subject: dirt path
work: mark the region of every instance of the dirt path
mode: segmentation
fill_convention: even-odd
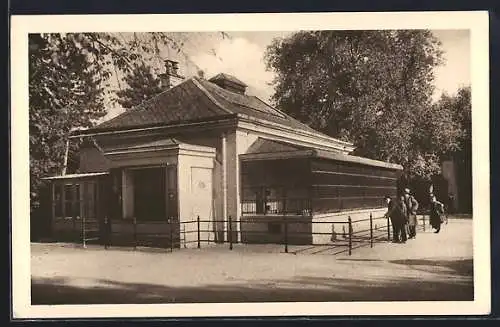
[[[105,250],[101,247],[80,248],[66,244],[32,244],[32,304],[81,303],[143,303],[188,302],[341,301],[473,300],[472,251],[472,224],[470,220],[457,220],[445,225],[441,233],[421,232],[416,239],[403,244],[377,243],[373,249],[367,248],[356,249],[352,255],[304,254],[285,254],[282,247],[271,245],[255,246],[237,245],[232,252],[225,246],[178,250],[171,253],[167,251],[133,251],[126,249]]]

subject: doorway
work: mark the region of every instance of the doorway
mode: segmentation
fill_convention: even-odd
[[[165,173],[165,168],[158,167],[160,168],[154,168],[134,169],[133,172],[134,198],[134,212],[135,216],[138,221],[162,221],[166,220],[166,191],[165,182],[166,178]]]

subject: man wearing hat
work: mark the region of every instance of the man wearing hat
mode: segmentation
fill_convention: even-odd
[[[404,201],[404,197],[401,196],[398,200],[394,201],[388,195],[384,197],[388,207],[388,210],[385,216],[390,218],[393,229],[393,243],[406,243],[407,238],[407,234],[405,229],[406,213],[406,206]]]
[[[405,202],[407,210],[408,233],[408,239],[414,239],[416,236],[416,234],[417,216],[416,216],[419,203],[411,193],[409,188],[405,188],[404,193]]]

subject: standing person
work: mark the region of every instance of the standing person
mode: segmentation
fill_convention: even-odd
[[[455,213],[454,202],[455,204],[455,197],[453,193],[449,193],[448,198],[448,206],[447,204],[448,209],[448,213],[453,214]]]
[[[397,201],[393,201],[390,196],[386,196],[385,198],[388,208],[388,210],[385,216],[391,218],[391,223],[393,227],[393,243],[406,243],[407,238],[407,234],[405,229],[406,213],[406,206],[404,202],[404,197],[400,197]]]
[[[386,195],[384,199],[387,205],[387,211],[385,215],[383,215],[387,218],[390,218],[392,226],[393,226],[393,243],[398,243],[399,241],[399,231],[397,227],[397,224],[395,212],[394,213],[396,205],[390,196]]]
[[[430,217],[430,221],[431,227],[435,229],[435,233],[439,233],[440,231],[441,226],[442,222],[442,215],[444,212],[444,204],[437,200],[435,196],[436,195],[431,195]]]
[[[443,213],[445,219],[444,220],[447,225],[448,221],[448,216],[449,214],[453,215],[455,212],[455,195],[452,193],[451,192],[448,196],[447,206],[445,206],[445,210],[444,215]]]
[[[406,188],[405,187],[404,194],[404,201],[406,205],[407,214],[408,228],[408,239],[412,239],[416,238],[417,212],[419,206],[418,202],[412,194],[410,193],[410,189]]]

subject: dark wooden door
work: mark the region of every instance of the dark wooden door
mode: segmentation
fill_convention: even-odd
[[[133,170],[134,178],[134,210],[137,220],[144,221],[155,221],[166,220],[166,213],[165,174],[165,168],[146,168],[148,169]]]

